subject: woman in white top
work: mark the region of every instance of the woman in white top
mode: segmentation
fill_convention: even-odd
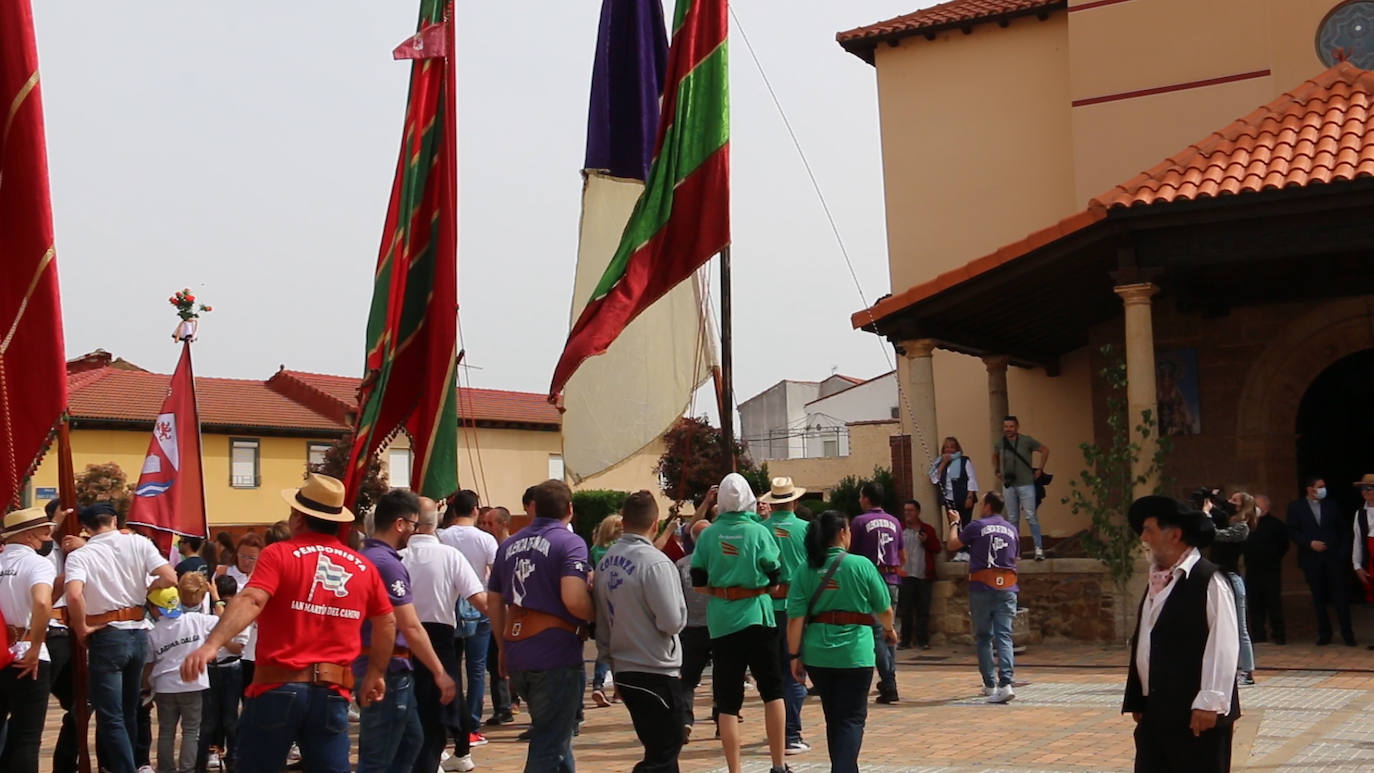
[[[230,564],[217,569],[216,576],[226,575],[234,578],[238,584],[238,591],[241,592],[248,584],[264,543],[262,537],[255,533],[248,533],[241,537],[235,547],[235,551]],[[254,671],[255,650],[257,635],[256,622],[248,628],[248,643],[244,646],[241,657],[243,673],[243,684],[245,689],[251,684]]]

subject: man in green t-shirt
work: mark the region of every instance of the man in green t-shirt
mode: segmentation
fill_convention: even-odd
[[[1036,561],[1044,561],[1041,530],[1038,520],[1035,482],[1047,464],[1050,453],[1050,448],[1028,435],[1020,434],[1017,416],[1008,415],[1002,421],[1002,437],[994,453],[994,469],[1003,485],[1003,497],[1005,501],[1005,519],[1019,530],[1019,519],[1024,516],[1030,525],[1035,549],[1034,556]],[[1039,463],[1035,464],[1034,455],[1038,452],[1040,456]]]
[[[717,726],[730,773],[740,770],[740,734],[737,720],[742,704],[746,669],[753,674],[757,690],[765,705],[765,721],[773,773],[788,771],[784,761],[784,711],[775,617],[770,592],[782,582],[778,546],[769,529],[749,516],[755,511],[757,501],[744,477],[732,472],[720,484],[718,495],[719,514],[709,528],[702,532],[691,559],[690,572],[694,590],[710,595],[707,618],[714,660],[713,694],[718,710]]]
[[[788,755],[803,753],[811,749],[802,738],[801,710],[806,694],[805,685],[793,679],[788,658],[786,635],[787,619],[787,587],[791,579],[806,562],[805,536],[809,524],[795,516],[794,508],[806,489],[794,485],[790,477],[772,478],[770,492],[760,497],[760,503],[771,507],[770,516],[763,524],[771,533],[777,543],[781,565],[780,584],[774,594],[773,605],[778,636],[778,653],[786,715],[785,730],[786,734],[785,751]]]

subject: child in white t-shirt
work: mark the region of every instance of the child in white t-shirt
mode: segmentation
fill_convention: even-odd
[[[198,748],[203,698],[202,693],[209,688],[208,676],[203,672],[195,682],[183,682],[179,672],[184,659],[201,645],[217,620],[198,611],[208,590],[208,581],[200,572],[188,572],[182,576],[176,589],[167,588],[150,592],[148,597],[157,619],[149,637],[149,657],[144,677],[153,689],[159,724],[157,767],[158,773],[194,773]],[[182,726],[182,741],[178,758],[173,756],[177,724]]]

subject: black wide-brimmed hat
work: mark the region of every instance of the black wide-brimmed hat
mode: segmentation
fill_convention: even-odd
[[[1155,518],[1160,526],[1170,526],[1179,528],[1183,534],[1183,542],[1194,547],[1204,548],[1210,545],[1215,538],[1216,528],[1210,517],[1199,510],[1195,510],[1180,502],[1169,497],[1157,495],[1150,495],[1139,498],[1131,505],[1128,515],[1131,526],[1137,534],[1141,533],[1146,519]]]

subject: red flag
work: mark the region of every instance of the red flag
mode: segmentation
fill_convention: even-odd
[[[199,419],[196,402],[189,341],[183,343],[183,352],[168,387],[168,394],[154,423],[152,438],[136,488],[128,519],[129,526],[142,526],[153,531],[149,536],[165,550],[170,547],[172,534],[203,538],[208,535],[202,478]]]
[[[55,250],[53,240],[39,79],[31,10],[28,0],[0,1],[0,277],[0,417],[0,508],[18,504],[24,481],[35,469],[66,406],[67,388]]]
[[[448,56],[448,21],[430,24],[425,26],[393,50],[393,60],[441,59]]]

